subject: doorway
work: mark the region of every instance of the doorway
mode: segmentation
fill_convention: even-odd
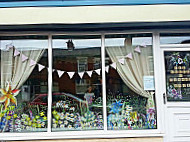
[[[162,76],[164,92],[163,96],[164,100],[165,116],[165,129],[166,135],[164,141],[167,142],[189,142],[190,140],[190,48],[176,48],[171,47],[167,48],[163,48],[161,49],[162,53],[163,71],[163,78]]]

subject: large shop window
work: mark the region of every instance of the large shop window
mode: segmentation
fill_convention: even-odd
[[[53,36],[53,68],[57,71],[53,73],[53,91],[52,98],[53,96],[52,113],[52,131],[67,130],[97,130],[103,129],[103,124],[102,101],[102,88],[101,65],[101,36]]]
[[[47,58],[48,36],[26,36],[22,37],[21,36],[17,37],[1,37],[1,48],[0,52],[1,58],[1,71],[0,108],[0,132],[26,132],[43,131],[47,131],[47,97],[48,84],[47,82],[48,78],[47,74],[47,70],[40,70],[40,65],[47,66]]]
[[[104,133],[112,132],[112,130],[127,130],[150,129],[157,129],[157,117],[155,99],[154,73],[152,40],[152,34],[140,34],[118,35],[105,35],[105,43],[100,35],[79,35],[75,36],[67,35],[53,35],[51,39],[46,36],[4,36],[0,37],[0,54],[1,58],[0,71],[1,75],[0,78],[1,82],[0,87],[0,132],[7,132],[55,132],[76,131],[105,130]],[[53,55],[49,60],[48,66],[48,55]],[[105,55],[101,52],[105,50]],[[52,64],[52,68],[48,67]]]
[[[156,112],[154,100],[154,79],[153,60],[152,43],[152,39],[151,35],[109,35],[105,37],[106,55],[106,63],[107,73],[106,77],[107,101],[107,113],[108,129],[112,130],[129,129],[146,129],[150,128],[152,129],[156,128]],[[109,69],[110,65],[112,67]]]

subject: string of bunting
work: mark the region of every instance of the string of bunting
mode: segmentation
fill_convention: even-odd
[[[93,73],[94,72],[98,74],[99,76],[101,73],[101,69],[92,70],[88,71],[81,72],[72,72],[72,71],[70,72],[56,69],[52,69],[53,73],[54,71],[58,71],[57,72],[60,79],[61,77],[64,73],[67,73],[70,79],[74,76],[75,73],[79,73],[77,74],[80,76],[81,80],[86,72],[90,78],[91,77]],[[14,51],[14,57],[19,56],[20,54],[22,62],[25,62],[26,60],[30,60],[30,62],[29,66],[31,67],[35,65],[38,65],[38,70],[40,73],[43,69],[47,69],[49,68],[45,66],[41,64],[40,64],[33,60],[28,58],[28,57],[23,54],[16,49]],[[126,58],[132,60],[133,58],[131,51],[129,54],[128,54],[122,58],[118,59],[118,62],[122,64],[123,65],[125,64],[125,60]],[[109,68],[111,67],[115,69],[117,68],[117,63],[115,62],[111,63],[113,64],[108,65],[105,67],[105,71],[108,73],[109,72]],[[135,52],[140,53],[141,53],[141,51],[140,46],[137,46],[134,50]],[[145,47],[147,46],[142,46]]]

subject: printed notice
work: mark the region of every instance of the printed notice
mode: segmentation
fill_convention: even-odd
[[[155,90],[154,77],[155,76],[145,76],[143,77],[144,85],[144,90]]]

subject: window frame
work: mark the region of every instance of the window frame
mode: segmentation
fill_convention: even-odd
[[[162,89],[159,89],[159,84],[161,83],[160,76],[159,71],[160,73],[160,64],[159,66],[160,58],[160,42],[159,33],[157,32],[153,32],[149,31],[151,32],[125,32],[119,33],[115,32],[111,33],[103,32],[105,33],[71,33],[73,34],[61,33],[57,34],[55,33],[47,34],[41,33],[31,34],[32,35],[48,35],[48,91],[48,113],[47,115],[48,119],[48,123],[47,132],[42,132],[20,133],[0,133],[0,136],[2,140],[20,140],[43,139],[61,139],[84,138],[105,138],[128,137],[148,137],[163,136],[164,134],[164,126],[163,128],[164,122],[163,105],[162,92],[163,94]],[[100,35],[101,37],[101,47],[102,77],[103,109],[104,129],[102,130],[77,131],[70,131],[52,132],[51,129],[51,124],[52,112],[51,108],[52,102],[53,77],[52,73],[53,59],[53,41],[52,36],[54,36],[55,35]],[[157,116],[157,129],[152,129],[132,130],[107,130],[107,121],[106,98],[106,84],[105,61],[105,35],[114,34],[140,34],[142,33],[148,33],[152,34],[152,42],[153,54],[154,66],[155,88],[155,93]],[[30,34],[0,34],[0,36],[19,36],[30,35]]]

